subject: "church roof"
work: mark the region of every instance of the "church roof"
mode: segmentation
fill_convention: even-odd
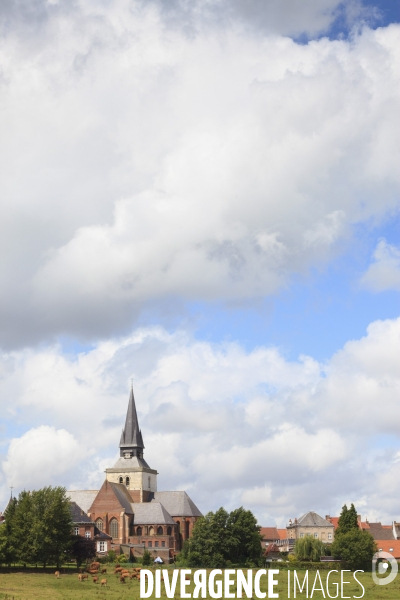
[[[70,501],[70,508],[72,520],[73,523],[86,524],[93,524],[93,523],[86,513],[76,502],[72,501],[71,503]]]
[[[132,509],[132,499],[127,489],[123,484],[108,482],[108,485],[113,489],[114,493],[118,500],[120,504],[125,510],[126,513],[132,514],[133,510]]]
[[[169,525],[175,525],[175,522],[164,506],[159,502],[152,501],[151,503],[138,503],[132,504],[134,515],[134,523],[137,525],[155,524],[160,525],[164,524]]]
[[[134,469],[139,467],[150,468],[146,461],[142,458],[135,456],[129,458],[119,457],[119,458],[113,467],[115,469],[121,468],[124,469]]]
[[[143,449],[144,447],[141,431],[140,432],[138,421],[133,391],[132,386],[131,388],[127,413],[126,418],[125,426],[122,432],[120,443],[120,448],[139,448]]]
[[[98,490],[75,490],[73,491],[67,491],[66,495],[71,501],[76,503],[86,514],[91,506],[98,493]]]
[[[158,502],[163,505],[171,516],[194,516],[199,517],[203,515],[185,491],[169,491],[165,492],[155,492],[152,502]]]

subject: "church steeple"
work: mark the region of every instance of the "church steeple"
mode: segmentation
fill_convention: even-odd
[[[119,445],[120,449],[120,457],[129,458],[136,455],[139,458],[143,458],[143,454],[144,446],[141,432],[138,421],[133,390],[133,384],[131,387],[127,413],[126,417],[125,426],[122,432],[120,443]]]

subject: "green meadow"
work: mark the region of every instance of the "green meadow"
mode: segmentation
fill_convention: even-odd
[[[120,583],[119,578],[113,574],[113,564],[108,569],[108,574],[100,577],[107,577],[107,588],[101,587],[99,583],[93,583],[92,578],[83,582],[78,581],[78,574],[70,572],[61,573],[59,580],[53,574],[38,571],[0,572],[0,600],[86,600],[107,598],[118,600],[139,600],[140,596],[139,587],[139,582],[135,580],[129,580],[124,584]],[[391,584],[384,586],[378,586],[373,583],[371,573],[358,573],[357,577],[364,587],[365,591],[363,598],[370,600],[390,599],[395,600],[400,600],[400,576]],[[353,582],[344,586],[344,593],[342,597],[340,590],[340,575],[333,573],[330,579],[329,593],[335,597],[337,587],[332,584],[339,583],[339,594],[336,598],[347,597],[361,597],[362,589],[354,580],[351,573],[346,573],[346,579]],[[288,588],[287,583],[288,571],[282,570],[277,577],[279,583],[273,590],[279,593],[279,598],[288,599]],[[324,594],[320,591],[315,591],[311,597],[311,590],[315,575],[315,571],[309,571],[310,584],[308,597],[317,599],[328,598],[325,585],[326,577],[325,572],[321,572],[321,578],[325,588]],[[261,578],[261,591],[267,592],[266,578]],[[306,592],[301,593],[297,590],[296,598],[307,598]],[[304,579],[305,571],[297,571],[300,581]],[[175,594],[176,600],[180,599],[180,593],[178,585]],[[191,582],[186,591],[191,592],[195,586]],[[292,584],[290,599],[294,597]],[[167,598],[163,594],[164,590],[162,585],[162,598]],[[293,572],[291,572],[291,580],[293,583]],[[230,590],[235,592],[235,585]],[[254,593],[252,598],[256,600]]]

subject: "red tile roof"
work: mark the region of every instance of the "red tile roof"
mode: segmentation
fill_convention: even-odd
[[[338,527],[338,525],[339,517],[329,517],[327,520],[334,525],[334,529],[335,531]]]
[[[285,529],[277,529],[279,537],[280,540],[284,540],[287,539],[287,530]]]
[[[267,555],[270,553],[274,552],[278,552],[279,553],[280,551],[277,545],[275,544],[269,544],[265,551],[265,555]]]
[[[279,536],[278,531],[276,527],[263,527],[260,529],[260,533],[266,541],[271,540],[278,540]]]
[[[400,540],[376,540],[376,544],[379,551],[380,550],[391,553],[396,559],[400,559]]]

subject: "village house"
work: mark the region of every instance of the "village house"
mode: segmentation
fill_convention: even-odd
[[[290,520],[287,529],[288,538],[292,540],[300,539],[306,536],[311,536],[316,539],[318,539],[324,543],[332,543],[334,539],[334,526],[331,522],[312,511],[310,511],[298,519]]]

